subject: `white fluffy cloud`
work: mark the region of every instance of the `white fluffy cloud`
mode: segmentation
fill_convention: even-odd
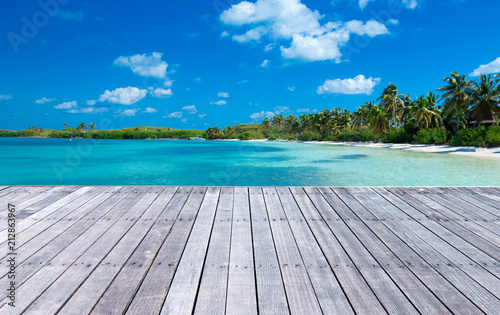
[[[85,108],[68,110],[68,113],[77,114],[96,114],[105,112],[109,111],[109,109],[105,107],[96,108],[94,107],[87,107]]]
[[[210,102],[211,105],[220,105],[218,106],[222,105],[226,105],[227,103],[227,101],[225,100],[221,100],[214,102]]]
[[[188,105],[190,106],[186,106],[182,107],[182,110],[190,112],[188,113],[190,114],[195,114],[197,113],[197,109],[196,109],[195,105]]]
[[[146,110],[142,111],[142,113],[156,113],[157,111],[156,109],[149,107],[147,107]]]
[[[93,106],[98,102],[95,100],[87,100],[86,103],[87,106]]]
[[[173,93],[171,89],[155,88],[153,91],[151,87],[150,93],[152,97],[157,98],[166,98],[172,96],[173,94]]]
[[[295,86],[289,86],[288,89],[290,92],[294,92],[295,90]]]
[[[247,26],[251,28],[244,33],[232,36],[233,40],[240,42],[259,41],[266,35],[272,42],[281,41],[286,41],[291,44],[287,47],[281,45],[280,49],[283,57],[287,59],[300,59],[306,61],[331,60],[340,62],[342,56],[340,49],[349,41],[351,34],[364,35],[372,37],[390,33],[385,25],[373,20],[364,23],[360,21],[340,22],[327,22],[321,26],[320,21],[323,17],[318,11],[313,11],[298,0],[258,0],[254,3],[244,1],[232,6],[220,15],[220,20],[227,25],[238,26]]]
[[[35,103],[39,104],[43,104],[55,101],[57,99],[52,98],[48,98],[44,97],[43,98],[36,100]]]
[[[229,93],[225,92],[219,92],[218,95],[218,97],[223,98],[229,98]]]
[[[127,116],[132,117],[130,116],[135,116],[135,115],[139,110],[139,108],[135,109],[132,109],[122,110],[115,112],[115,115],[118,116]]]
[[[300,108],[302,109],[297,109],[296,112],[299,113],[308,113],[312,111],[308,108]]]
[[[167,115],[168,118],[182,118],[182,112],[178,111],[180,112],[173,112]]]
[[[77,101],[73,101],[69,102],[66,102],[59,104],[53,107],[56,109],[61,109],[65,110],[68,109],[72,109],[76,107],[77,107],[78,103]]]
[[[144,89],[139,89],[135,87],[129,87],[131,86],[123,88],[118,88],[112,91],[107,90],[102,94],[100,95],[99,102],[103,102],[108,101],[106,102],[124,105],[131,105],[136,103],[142,99],[148,94],[148,90]]]
[[[329,80],[326,80],[323,85],[318,87],[317,92],[319,94],[347,94],[351,95],[358,94],[364,94],[369,95],[373,93],[373,88],[380,83],[381,78],[367,78],[363,75],[359,75],[354,78]]]
[[[359,7],[362,9],[364,9],[368,3],[369,2],[374,0],[359,0]]]
[[[167,71],[168,64],[162,60],[162,53],[154,52],[151,54],[140,54],[129,56],[121,56],[114,60],[114,64],[118,66],[125,66],[130,68],[133,72],[135,74],[145,77],[151,77],[159,79],[165,79]]]
[[[495,60],[487,64],[481,66],[473,71],[470,75],[474,77],[480,76],[482,74],[487,74],[496,73],[500,72],[500,57]]]
[[[269,67],[270,61],[267,59],[266,59],[261,63],[260,67],[265,68]]]
[[[260,111],[262,112],[254,113],[249,116],[252,120],[257,121],[261,120],[265,118],[270,118],[276,115],[272,112],[268,111]]]
[[[406,7],[406,8],[410,9],[414,9],[418,4],[417,0],[402,0],[402,2]]]
[[[0,100],[8,100],[12,99],[12,96],[10,95],[0,95]]]
[[[207,114],[199,114],[198,117],[203,118],[207,116]]]

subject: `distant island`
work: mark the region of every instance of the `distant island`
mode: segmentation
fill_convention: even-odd
[[[359,141],[368,141],[394,143],[447,144],[458,146],[500,147],[500,73],[480,76],[478,80],[467,81],[465,76],[453,71],[450,76],[443,79],[446,85],[436,90],[443,93],[439,98],[434,91],[413,100],[409,94],[401,94],[395,84],[390,83],[383,91],[377,101],[369,101],[362,105],[353,113],[346,109],[336,108],[306,114],[285,116],[278,114],[264,119],[261,124],[243,124],[232,126],[227,125],[224,129],[210,127],[204,131],[142,126],[138,127],[108,130],[101,130],[92,122],[87,125],[83,122],[75,127],[69,127],[65,122],[63,130],[43,129],[33,126],[23,130],[0,130],[0,137],[37,137],[60,138],[117,139],[184,139],[199,136],[212,140],[221,139],[235,139],[244,140],[259,139],[278,140]]]

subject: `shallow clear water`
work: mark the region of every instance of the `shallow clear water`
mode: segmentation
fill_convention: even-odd
[[[105,140],[0,138],[0,185],[189,185],[218,186],[500,186],[500,160],[487,159],[382,149],[343,147],[321,144],[258,142],[190,141],[160,140]]]

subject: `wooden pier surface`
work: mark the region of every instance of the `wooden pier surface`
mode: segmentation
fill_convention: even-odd
[[[0,186],[0,314],[317,314],[500,314],[500,187],[437,188],[362,188],[172,187],[148,187]],[[15,208],[15,249],[11,252],[8,247],[8,203]],[[15,309],[9,305],[8,289],[12,273],[15,281]],[[15,256],[15,269],[10,274],[10,259]]]

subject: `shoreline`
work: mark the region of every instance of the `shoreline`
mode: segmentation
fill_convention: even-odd
[[[318,141],[303,141],[306,143],[325,144],[341,146],[362,147],[385,149],[401,150],[418,152],[431,153],[446,154],[464,156],[479,158],[500,159],[500,147],[491,148],[473,147],[460,146],[425,144],[401,144],[385,143],[363,142],[344,142],[326,141],[322,142]]]
[[[491,148],[459,146],[427,144],[404,144],[386,143],[364,142],[351,142],[329,141],[322,141],[282,140],[254,139],[249,140],[229,139],[219,139],[217,140],[208,140],[211,141],[226,141],[231,142],[235,141],[252,142],[288,142],[295,143],[318,144],[323,144],[339,146],[362,147],[411,151],[417,152],[430,153],[446,154],[479,158],[500,159],[500,147]],[[171,139],[136,139],[149,141],[160,140],[182,140],[173,138]],[[21,138],[43,138],[52,139],[46,137],[18,137]],[[84,139],[82,138],[72,138],[75,139]],[[128,140],[136,140],[134,139],[125,139]],[[56,138],[60,140],[64,138]],[[116,139],[108,139],[112,141]]]

